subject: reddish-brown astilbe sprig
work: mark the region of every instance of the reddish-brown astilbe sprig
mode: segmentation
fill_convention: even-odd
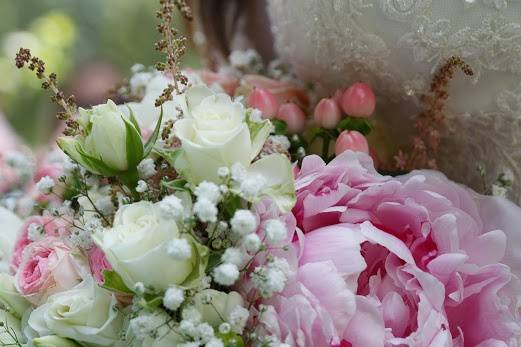
[[[64,110],[57,113],[57,118],[65,122],[66,126],[63,134],[70,136],[78,134],[81,130],[79,124],[75,119],[75,116],[78,110],[74,95],[66,96],[58,87],[57,80],[57,76],[54,72],[47,75],[44,60],[32,55],[29,49],[24,48],[20,48],[19,52],[16,54],[15,61],[16,66],[20,69],[27,66],[28,69],[35,72],[38,79],[42,80],[42,88],[48,90],[52,93],[51,100],[62,108]]]
[[[436,159],[438,152],[441,139],[441,130],[445,123],[445,118],[444,111],[445,103],[449,96],[448,87],[450,80],[454,78],[455,73],[459,68],[466,76],[472,76],[474,73],[472,69],[462,58],[453,56],[449,58],[434,76],[430,85],[429,93],[420,96],[420,100],[425,109],[417,117],[415,126],[416,134],[412,142],[409,155],[401,151],[395,156],[396,166],[399,170],[410,170],[424,168],[437,169],[437,164]]]
[[[155,44],[155,49],[166,55],[166,62],[161,62],[156,64],[156,69],[168,74],[172,77],[173,81],[156,100],[155,105],[158,107],[167,101],[172,99],[172,94],[175,90],[176,94],[180,94],[188,84],[188,79],[182,74],[180,66],[181,60],[186,51],[187,37],[180,35],[179,31],[174,26],[174,9],[179,10],[183,17],[188,20],[192,20],[192,11],[185,0],[160,0],[160,8],[155,15],[162,21],[156,28],[163,37]]]

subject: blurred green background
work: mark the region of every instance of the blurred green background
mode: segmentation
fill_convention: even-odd
[[[55,116],[56,108],[50,101],[48,93],[41,89],[39,82],[32,72],[19,70],[14,66],[14,57],[20,46],[28,48],[45,61],[48,72],[56,72],[63,91],[76,95],[79,105],[90,105],[102,102],[109,89],[122,79],[129,75],[131,66],[138,62],[146,66],[163,60],[162,56],[154,50],[153,45],[159,36],[155,29],[157,22],[155,14],[159,1],[147,0],[0,0],[0,113],[4,114],[20,136],[31,146],[47,143],[58,126]],[[184,66],[199,67],[199,61],[193,50],[189,50],[184,62]],[[185,25],[180,19],[180,25]]]

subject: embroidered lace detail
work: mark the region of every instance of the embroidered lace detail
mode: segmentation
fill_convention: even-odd
[[[484,69],[521,73],[521,67],[518,60],[521,55],[521,24],[508,22],[503,17],[490,15],[483,18],[481,26],[475,28],[465,27],[457,31],[453,30],[451,21],[447,19],[434,19],[424,16],[418,17],[413,23],[411,32],[404,35],[398,42],[399,47],[408,46],[412,47],[415,60],[419,62],[428,62],[433,63],[435,69],[440,61],[452,55],[462,56],[478,72]]]
[[[424,13],[430,6],[432,0],[382,0],[381,3],[382,8],[385,14],[395,20],[401,21],[405,21],[410,20],[411,16],[416,16]]]
[[[483,181],[476,168],[477,163],[482,163],[486,173],[487,184],[494,182],[500,172],[513,172],[514,180],[509,197],[521,203],[521,86],[517,90],[512,86],[519,85],[521,73],[521,1],[507,0],[268,0],[268,10],[271,16],[276,48],[282,61],[291,64],[300,78],[306,81],[318,81],[322,84],[318,90],[325,94],[360,79],[373,85],[378,99],[377,121],[384,148],[399,146],[402,139],[409,139],[414,122],[410,117],[418,112],[418,96],[429,87],[432,74],[448,56],[459,55],[477,71],[474,84],[457,77],[450,95],[454,98],[447,108],[447,128],[439,158],[441,169],[452,178],[482,191]],[[390,160],[390,153],[383,153],[384,159]]]

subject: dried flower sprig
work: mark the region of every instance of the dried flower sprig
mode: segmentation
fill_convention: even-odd
[[[80,130],[79,123],[75,120],[75,116],[78,110],[74,95],[67,96],[57,87],[57,75],[54,73],[46,74],[45,63],[42,59],[32,55],[29,49],[24,48],[20,48],[19,52],[16,54],[15,61],[16,66],[21,69],[27,65],[28,69],[35,72],[38,79],[42,80],[42,88],[52,92],[51,100],[58,105],[63,108],[63,111],[57,113],[57,118],[65,122],[67,126],[64,131],[64,134],[70,136],[78,134]]]
[[[397,156],[395,156],[396,166],[399,170],[410,170],[424,168],[437,169],[437,164],[436,159],[441,139],[440,129],[445,123],[444,109],[445,103],[448,98],[448,84],[453,77],[457,69],[461,69],[464,74],[471,77],[474,73],[471,67],[460,57],[453,56],[449,58],[433,77],[430,87],[429,93],[421,96],[420,100],[424,107],[424,111],[418,115],[415,126],[416,130],[416,134],[412,142],[410,154],[406,154],[400,150]]]
[[[161,62],[156,64],[156,69],[170,74],[174,82],[168,86],[156,100],[155,105],[158,107],[167,101],[172,99],[172,94],[174,91],[178,94],[182,92],[184,88],[188,83],[188,79],[182,73],[180,67],[181,60],[186,51],[187,38],[179,34],[178,30],[174,28],[174,9],[178,9],[185,19],[192,20],[192,13],[190,8],[185,0],[160,0],[160,10],[157,11],[156,16],[160,19],[161,23],[157,27],[158,32],[163,36],[155,45],[156,50],[166,54],[166,62]]]

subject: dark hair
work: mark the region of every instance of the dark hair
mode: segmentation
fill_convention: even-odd
[[[203,49],[203,53],[209,61],[209,65],[216,65],[227,59],[230,53],[234,49],[233,44],[234,38],[239,34],[244,36],[248,40],[251,47],[257,50],[266,61],[273,59],[273,52],[270,27],[266,9],[266,4],[265,0],[193,0],[192,5],[196,15],[195,24],[199,31],[203,33],[206,39],[205,46]]]

